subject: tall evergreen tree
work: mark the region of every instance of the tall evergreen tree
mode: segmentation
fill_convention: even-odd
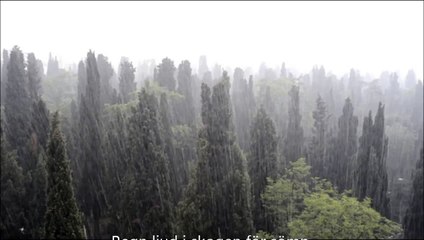
[[[134,76],[135,70],[135,69],[132,64],[132,62],[130,62],[125,58],[121,61],[120,68],[119,85],[120,95],[123,103],[126,103],[131,100],[131,98],[130,94],[134,92],[135,92],[136,88],[135,75]]]
[[[313,111],[314,126],[312,130],[313,134],[312,141],[310,146],[308,160],[311,166],[311,172],[313,176],[324,177],[327,169],[327,142],[327,111],[325,103],[319,94],[316,103],[316,110]]]
[[[45,217],[47,201],[47,182],[46,159],[46,155],[43,148],[40,147],[39,153],[36,157],[37,157],[36,165],[32,170],[28,171],[25,177],[26,179],[25,208],[29,210],[26,211],[28,222],[28,234],[30,234],[31,238],[43,238],[45,229]]]
[[[6,124],[7,124],[6,138],[12,149],[17,149],[18,161],[25,170],[29,168],[29,162],[27,161],[29,154],[28,147],[30,136],[30,114],[31,104],[28,92],[28,80],[26,75],[23,52],[16,45],[10,53],[10,59],[7,73],[8,75],[6,88],[5,111]]]
[[[186,124],[190,126],[193,126],[195,119],[194,105],[193,101],[192,84],[191,72],[192,72],[189,61],[185,60],[179,65],[177,78],[178,82],[178,92],[184,96],[184,99],[180,102],[179,107],[176,113],[177,121],[178,124]]]
[[[164,58],[161,63],[157,66],[156,71],[154,78],[159,84],[161,86],[171,91],[175,90],[176,85],[176,81],[174,77],[174,73],[176,69],[172,60],[168,58]]]
[[[358,118],[353,114],[354,108],[349,98],[346,98],[343,113],[339,118],[338,123],[338,134],[332,147],[327,176],[341,192],[352,188],[353,180],[353,173],[355,165],[355,161],[357,152],[357,134]]]
[[[110,82],[112,77],[114,73],[112,66],[107,57],[102,54],[97,55],[98,72],[99,70],[100,80],[101,89],[100,94],[100,101],[102,104],[113,104],[112,99],[113,101],[113,89]]]
[[[38,62],[33,53],[29,53],[27,59],[28,65],[27,63],[28,81],[29,85],[28,88],[29,96],[31,100],[32,101],[36,101],[40,98],[39,94],[41,87],[41,79],[42,75],[41,75],[39,67]]]
[[[169,173],[168,166],[164,152],[164,146],[159,127],[159,121],[158,104],[154,95],[148,94],[144,88],[139,94],[137,106],[132,109],[132,115],[129,120],[129,137],[131,165],[128,169],[124,184],[123,211],[130,229],[126,230],[134,234],[140,234],[143,236],[150,236],[157,234],[164,236],[170,236],[173,232],[173,227],[174,217],[172,205],[172,197],[170,193],[169,180]]]
[[[410,239],[424,239],[424,227],[423,229],[424,221],[424,208],[422,203],[423,197],[423,190],[424,192],[423,183],[423,160],[424,162],[423,148],[421,148],[421,156],[416,165],[416,169],[413,176],[413,182],[412,191],[409,208],[408,208],[403,222],[404,230],[404,234],[405,238]]]
[[[160,128],[162,131],[162,138],[164,142],[164,152],[166,156],[169,168],[170,178],[170,188],[174,202],[176,203],[179,201],[182,188],[182,183],[178,175],[183,174],[184,169],[183,164],[185,163],[178,162],[177,164],[177,159],[174,144],[174,138],[173,133],[171,127],[170,120],[169,107],[167,98],[166,93],[162,93],[160,97],[160,110],[159,114],[160,118]]]
[[[369,196],[372,200],[372,207],[386,217],[390,217],[389,204],[389,199],[387,195],[388,180],[387,178],[386,159],[387,153],[388,139],[385,134],[384,127],[384,106],[380,103],[373,123],[371,112],[369,112],[369,116],[364,118],[362,134],[359,140],[360,144],[354,176],[354,194],[361,200]]]
[[[202,83],[202,117],[203,127],[199,132],[198,152],[199,160],[193,177],[187,191],[186,198],[180,206],[180,212],[182,220],[181,229],[187,236],[195,236],[199,234],[215,237],[223,236],[230,237],[237,237],[248,235],[253,230],[250,206],[250,181],[247,173],[245,159],[240,149],[236,143],[232,132],[231,107],[229,92],[229,80],[226,72],[224,72],[222,81],[214,86],[212,97],[210,95],[210,89],[206,84]]]
[[[83,238],[83,228],[81,219],[72,187],[72,181],[71,172],[65,149],[65,144],[59,125],[59,116],[57,111],[53,117],[51,130],[47,152],[48,187],[48,197],[46,214],[45,237],[58,239]]]
[[[78,88],[77,95],[78,103],[80,106],[81,102],[81,98],[86,95],[87,79],[87,73],[84,62],[82,61],[80,61],[78,65]]]
[[[52,77],[56,77],[59,73],[59,64],[57,58],[57,57],[52,58],[51,52],[49,55],[49,58],[47,66],[47,77],[52,78]]]
[[[10,151],[9,146],[3,134],[3,120],[0,128],[1,142],[0,146],[1,148],[0,156],[1,168],[1,189],[0,194],[1,196],[0,239],[17,239],[23,237],[22,234],[21,228],[26,225],[23,206],[25,192],[24,183],[24,176],[22,168],[18,165],[16,151]]]
[[[290,162],[295,161],[300,158],[303,145],[303,129],[301,126],[301,118],[299,104],[299,86],[293,86],[289,92],[290,99],[289,103],[288,112],[289,119],[288,120],[287,132],[285,140],[284,148],[285,160],[287,163]]]
[[[389,84],[390,84],[387,90],[386,96],[387,110],[390,112],[395,111],[400,108],[399,107],[401,102],[401,91],[397,73],[391,73],[389,77]]]
[[[44,235],[44,217],[46,209],[46,205],[47,197],[46,193],[47,189],[47,174],[45,166],[46,160],[45,150],[47,146],[49,127],[49,112],[45,104],[41,98],[34,100],[32,105],[31,126],[31,138],[30,149],[29,168],[25,175],[25,180],[26,193],[25,197],[27,200],[25,205],[28,222],[28,232],[32,238],[42,238]],[[35,96],[39,96],[38,92],[34,92]]]
[[[254,113],[255,109],[253,93],[251,88],[249,84],[244,77],[244,72],[241,68],[236,68],[234,72],[234,77],[232,89],[232,98],[234,115],[235,129],[240,147],[246,151],[249,147],[250,141],[249,130]],[[249,82],[252,84],[254,82]]]
[[[424,102],[423,93],[424,88],[423,87],[423,83],[420,79],[416,85],[415,89],[415,93],[414,97],[412,115],[412,121],[415,126],[415,128],[419,128],[419,126],[423,127],[423,107],[424,109],[423,102]]]
[[[274,232],[268,219],[264,214],[264,207],[261,201],[261,197],[267,185],[267,178],[276,179],[278,175],[277,156],[277,140],[275,128],[273,122],[262,107],[258,111],[251,128],[251,143],[248,166],[251,183],[253,198],[252,212],[254,217],[254,221],[256,229],[264,230],[268,232]]]
[[[358,71],[351,69],[349,77],[348,86],[349,91],[350,89],[349,95],[351,99],[353,105],[357,107],[358,106],[361,104],[362,100],[362,93],[361,95],[362,87],[362,83],[361,78]]]
[[[49,127],[49,112],[44,101],[40,99],[35,102],[33,102],[32,107],[31,125],[32,131],[32,140],[36,142],[35,143],[39,144],[40,147],[44,148],[47,146]]]
[[[84,214],[89,237],[99,237],[100,231],[100,225],[99,221],[106,202],[102,181],[104,174],[104,168],[103,153],[101,149],[102,143],[102,124],[100,120],[101,103],[100,102],[100,80],[95,55],[90,50],[87,54],[86,66],[87,76],[86,95],[82,97],[79,110],[80,122],[79,145],[80,153],[78,166],[81,166],[81,178],[79,184],[77,195],[81,204],[81,209]]]
[[[125,228],[122,226],[127,223],[122,220],[122,214],[120,206],[123,194],[122,190],[125,173],[129,167],[129,151],[130,147],[128,143],[128,127],[127,129],[129,109],[127,105],[116,104],[105,108],[102,121],[104,129],[108,129],[104,133],[104,140],[102,141],[105,170],[102,184],[104,188],[107,201],[107,210],[102,219],[109,219],[106,227],[102,229],[102,237],[106,237],[114,235],[122,235],[126,234]]]
[[[7,78],[8,74],[7,72],[9,61],[9,54],[7,50],[3,49],[3,54],[2,52],[3,58],[1,73],[1,83],[0,87],[1,91],[0,95],[0,104],[3,105],[4,105],[4,101],[6,96]]]

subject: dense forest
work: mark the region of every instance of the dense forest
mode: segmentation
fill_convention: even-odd
[[[1,239],[60,239],[110,239],[113,235],[136,238],[154,236],[195,238],[199,235],[212,238],[245,238],[249,235],[270,239],[281,236],[297,238],[424,238],[423,181],[423,84],[411,69],[405,77],[386,70],[377,79],[371,79],[355,68],[341,77],[331,74],[322,66],[314,66],[310,72],[299,74],[292,73],[284,63],[275,69],[262,64],[258,70],[209,66],[206,56],[201,56],[195,68],[188,60],[177,63],[165,56],[158,64],[153,60],[147,60],[135,66],[130,59],[123,56],[116,70],[107,56],[90,51],[72,66],[60,66],[58,59],[51,54],[46,66],[32,53],[25,53],[17,46],[10,50],[3,50],[1,70]]]

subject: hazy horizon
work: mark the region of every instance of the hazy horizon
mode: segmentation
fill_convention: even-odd
[[[136,66],[145,59],[155,59],[157,64],[163,57],[169,57],[177,64],[184,59],[188,59],[196,70],[200,55],[206,55],[210,70],[216,62],[225,67],[251,67],[255,73],[263,61],[270,68],[278,67],[285,61],[287,69],[292,69],[299,73],[309,72],[315,65],[323,65],[328,72],[341,76],[349,72],[351,68],[358,69],[362,75],[369,74],[377,79],[384,70],[398,72],[402,80],[410,69],[414,69],[418,79],[423,79],[423,2],[1,2],[1,48],[10,50],[14,45],[18,45],[25,53],[32,52],[46,64],[50,52],[58,58],[63,68],[84,59],[89,49],[107,56],[116,68],[122,55],[128,57]]]

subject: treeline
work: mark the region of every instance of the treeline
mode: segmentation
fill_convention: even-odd
[[[171,59],[165,58],[156,66],[154,62],[145,62],[136,69],[130,60],[122,57],[117,74],[106,56],[91,51],[76,67],[66,70],[60,68],[57,59],[50,56],[46,73],[41,62],[31,52],[26,58],[17,46],[10,53],[4,50],[1,77],[1,238],[109,238],[113,235],[129,236],[174,235],[221,237],[243,237],[256,233],[262,236],[286,236],[310,238],[381,238],[396,237],[423,238],[423,142],[422,138],[423,112],[423,85],[410,70],[402,89],[397,74],[384,72],[378,80],[366,81],[353,69],[347,77],[339,79],[320,68],[314,68],[311,73],[295,77],[284,65],[277,71],[262,65],[258,73],[246,79],[244,69],[235,68],[232,77],[217,64],[210,72],[205,56],[200,58],[198,73],[194,73],[188,60],[183,61],[176,67]]]

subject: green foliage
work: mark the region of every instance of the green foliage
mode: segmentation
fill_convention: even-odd
[[[312,173],[314,176],[325,177],[327,165],[327,139],[326,141],[327,133],[327,112],[326,105],[320,95],[319,95],[316,101],[316,110],[313,111],[314,125],[312,131],[313,135],[309,150],[308,163],[309,161],[312,168]]]
[[[25,193],[24,182],[24,177],[22,168],[18,165],[17,160],[16,151],[11,152],[8,150],[7,143],[4,139],[2,131],[1,136],[1,169],[1,205],[0,232],[0,236],[2,239],[13,238],[17,238],[22,236],[19,230],[24,224],[23,202]]]
[[[3,107],[6,94],[7,79],[8,75],[7,71],[9,62],[9,54],[7,50],[5,49],[3,49],[2,56],[3,56],[2,61],[1,71],[0,88],[0,103]]]
[[[252,117],[253,118],[256,110],[255,101],[253,93],[253,85],[252,76],[250,76],[250,80],[249,82],[244,79],[244,73],[242,69],[236,68],[234,72],[234,77],[232,87],[232,99],[234,116],[235,130],[237,137],[238,142],[241,148],[245,150],[245,151],[249,149],[250,143],[250,138],[249,129],[253,121]]]
[[[170,186],[171,194],[175,204],[178,202],[181,196],[183,185],[182,180],[179,176],[180,173],[183,177],[185,174],[185,162],[178,160],[183,160],[185,159],[177,158],[176,149],[174,145],[174,137],[173,132],[171,126],[169,108],[168,102],[166,94],[162,93],[160,97],[160,115],[159,113],[160,121],[160,127],[162,138],[164,142],[164,152],[166,156],[167,163],[169,167],[170,181]]]
[[[405,237],[410,239],[414,238],[419,239],[424,239],[424,231],[423,227],[424,221],[424,208],[422,204],[423,194],[424,190],[423,183],[424,178],[423,175],[423,167],[424,157],[423,148],[421,148],[421,156],[416,165],[416,170],[414,173],[413,179],[412,194],[411,193],[410,203],[403,222],[405,230]]]
[[[289,93],[290,98],[289,102],[288,113],[288,117],[287,134],[285,138],[284,145],[284,151],[286,162],[290,162],[295,161],[301,156],[304,139],[303,133],[303,129],[301,125],[301,120],[302,116],[300,115],[299,98],[299,86],[293,85]]]
[[[185,97],[178,100],[180,101],[175,102],[173,105],[175,105],[174,109],[175,111],[176,120],[178,124],[186,124],[192,126],[194,125],[195,117],[193,97],[192,79],[191,74],[192,70],[190,66],[190,62],[186,60],[182,61],[178,68],[178,73],[177,77],[178,83],[178,87],[177,92]]]
[[[28,84],[28,88],[30,99],[33,101],[37,101],[39,97],[39,91],[41,87],[41,78],[44,73],[40,72],[39,66],[34,54],[30,53],[27,58],[28,63],[27,66]]]
[[[78,71],[60,69],[57,58],[50,56],[45,77],[42,62],[29,53],[26,63],[21,49],[15,46],[10,53],[4,50],[1,77],[1,116],[5,116],[1,147],[1,205],[0,238],[86,237],[91,238],[109,238],[112,234],[138,236],[177,234],[195,237],[199,234],[211,237],[243,237],[256,232],[260,238],[271,238],[279,236],[337,238],[371,238],[398,237],[399,226],[379,215],[388,216],[389,208],[393,211],[392,220],[404,223],[406,237],[423,239],[422,182],[422,156],[416,170],[414,163],[422,146],[422,82],[409,79],[408,89],[404,89],[396,74],[385,73],[377,80],[370,82],[353,69],[348,77],[339,79],[322,68],[314,67],[311,73],[295,78],[283,63],[280,79],[272,69],[262,65],[257,75],[250,69],[235,68],[232,82],[218,64],[210,73],[203,57],[197,74],[192,72],[190,61],[181,61],[176,72],[173,61],[166,57],[159,66],[145,64],[137,73],[146,87],[138,93],[135,89],[134,67],[125,59],[119,70],[120,85],[109,59],[89,51],[85,62],[79,62]],[[388,112],[385,120],[383,106],[379,105],[375,121],[370,115],[365,118],[358,147],[357,129],[358,119],[354,114],[363,117],[369,106],[384,97]],[[49,110],[61,111],[61,129],[66,139],[60,139],[49,128]],[[246,81],[244,71],[254,74],[259,79]],[[263,106],[253,120],[257,102]],[[77,204],[72,192],[72,184],[77,190]],[[78,204],[84,213],[79,220]],[[304,140],[312,143],[304,150]],[[86,229],[87,236],[82,236],[83,224]],[[122,100],[113,86],[119,88]],[[53,124],[59,130],[57,118]],[[303,155],[311,166],[306,165]],[[72,161],[67,161],[66,152]]]
[[[114,74],[114,71],[112,66],[107,57],[101,54],[100,53],[97,57],[98,69],[100,77],[100,83],[101,87],[100,96],[101,103],[105,104],[108,103],[114,103],[115,100],[113,94],[113,90],[111,84],[111,79]]]
[[[388,146],[388,140],[384,130],[384,107],[380,102],[374,123],[373,123],[371,111],[369,112],[369,116],[364,118],[362,135],[359,140],[360,144],[360,147],[357,159],[356,167],[354,174],[354,189],[355,196],[361,199],[369,196],[372,200],[372,207],[386,217],[390,217],[390,212],[389,199],[387,194],[388,182],[387,176],[386,161]]]
[[[126,59],[124,59],[120,64],[119,88],[120,96],[123,103],[127,103],[131,98],[130,99],[130,94],[134,92],[136,89],[135,74],[135,69],[132,64],[132,62],[130,62]]]
[[[106,210],[107,200],[105,196],[105,191],[103,185],[105,174],[105,163],[102,149],[103,141],[103,130],[101,118],[102,104],[100,100],[101,87],[100,82],[100,77],[94,52],[90,51],[87,54],[85,69],[87,73],[85,95],[82,96],[79,106],[79,123],[77,143],[78,155],[76,159],[79,168],[77,169],[80,176],[77,195],[78,199],[81,204],[81,209],[84,214],[84,221],[87,226],[88,236],[94,238],[99,237],[100,225],[99,220]]]
[[[182,94],[176,91],[168,90],[168,89],[164,87],[159,85],[160,84],[155,81],[152,81],[146,89],[146,91],[150,93],[156,95],[154,96],[159,96],[164,93],[166,94],[170,101],[174,101],[181,100],[185,98]]]
[[[303,159],[299,159],[291,164],[283,177],[274,181],[269,179],[269,183],[262,197],[265,207],[266,213],[272,217],[276,225],[275,230],[271,233],[278,235],[290,236],[292,238],[318,238],[322,239],[331,238],[355,239],[364,238],[388,238],[400,233],[401,229],[399,225],[383,217],[371,207],[371,201],[368,197],[361,203],[347,192],[342,195],[338,194],[327,180],[311,177],[310,172],[311,167],[307,165]]]
[[[273,121],[268,116],[262,106],[258,111],[251,128],[251,142],[248,166],[249,173],[251,180],[253,199],[253,211],[255,226],[258,229],[262,229],[268,231],[272,231],[270,224],[264,215],[264,209],[261,200],[261,195],[264,191],[267,183],[267,178],[275,179],[278,175],[277,148],[277,139]]]
[[[353,114],[354,110],[351,100],[347,98],[343,107],[343,112],[338,121],[338,134],[334,141],[331,144],[331,155],[329,161],[327,176],[334,184],[340,192],[348,189],[352,189],[353,185],[353,175],[357,150],[357,134],[358,118]]]
[[[32,210],[28,217],[28,231],[30,235],[34,238],[43,238],[45,229],[45,219],[44,217],[46,212],[47,198],[47,171],[46,165],[47,157],[42,147],[40,153],[36,156],[37,158],[36,166],[31,170],[27,172],[26,177],[26,194],[27,204],[26,208]]]
[[[47,191],[48,195],[47,208],[45,217],[46,221],[45,230],[45,237],[51,239],[58,239],[83,238],[83,227],[79,210],[78,209],[72,186],[71,172],[65,149],[65,144],[59,126],[58,112],[56,112],[53,117],[52,125],[49,142],[47,150],[47,158],[48,186]]]
[[[268,184],[262,196],[262,200],[265,208],[265,213],[271,220],[272,229],[273,229],[272,233],[288,236],[289,230],[287,224],[298,215],[300,214],[304,207],[303,199],[311,192],[311,186],[312,180],[310,176],[310,166],[308,166],[303,158],[302,158],[294,162],[291,162],[289,167],[283,177],[276,180],[268,179]]]
[[[304,211],[294,220],[288,224],[290,232],[289,236],[293,238],[305,238],[332,239],[336,238],[345,239],[370,239],[377,238],[382,239],[392,237],[401,231],[400,225],[393,222],[383,217],[371,207],[371,200],[367,198],[361,202],[354,198],[343,195],[338,198],[332,197],[326,193],[318,192],[306,197],[304,200],[306,207]]]
[[[210,89],[206,84],[202,84],[202,119],[204,126],[199,130],[198,149],[198,160],[196,168],[186,192],[184,201],[179,205],[180,223],[180,231],[187,236],[206,235],[211,237],[216,236],[237,237],[253,233],[252,219],[250,207],[250,197],[249,193],[250,183],[246,168],[246,161],[240,149],[233,139],[231,129],[231,116],[229,90],[229,83],[226,73],[224,73],[224,80],[214,86],[212,97],[210,95]],[[194,219],[198,220],[197,224],[193,224]]]
[[[271,239],[275,238],[274,236],[267,232],[265,232],[261,230],[257,232],[256,235],[258,238],[259,239]]]
[[[136,186],[132,192],[128,189],[124,191],[123,202],[122,201],[124,221],[128,221],[129,232],[135,234],[141,234],[144,236],[149,236],[154,234],[167,235],[173,234],[174,222],[174,211],[172,201],[172,196],[170,190],[170,175],[168,163],[164,150],[164,143],[160,129],[160,120],[157,100],[154,95],[147,93],[145,89],[141,90],[137,106],[132,109],[132,114],[129,119],[128,139],[130,148],[130,163],[127,169],[125,178],[130,182],[123,182],[132,186]],[[137,198],[135,205],[130,202]]]
[[[30,132],[30,125],[31,103],[28,91],[28,80],[26,74],[23,52],[16,45],[10,53],[10,59],[7,72],[6,92],[4,109],[6,125],[6,138],[12,149],[16,149],[17,151],[18,163],[22,166],[25,172],[29,167],[29,153],[28,148]]]
[[[155,73],[154,80],[158,82],[160,86],[165,87],[167,90],[174,91],[176,86],[176,81],[174,77],[174,73],[176,69],[172,60],[168,58],[164,58],[161,63],[162,64],[159,64],[155,70]]]
[[[77,75],[64,70],[58,74],[54,76],[47,76],[41,83],[43,91],[43,95],[42,96],[45,101],[48,108],[53,111],[59,110],[61,111],[67,106],[71,103],[72,99],[74,99],[77,93]],[[85,90],[84,93],[85,96]]]

